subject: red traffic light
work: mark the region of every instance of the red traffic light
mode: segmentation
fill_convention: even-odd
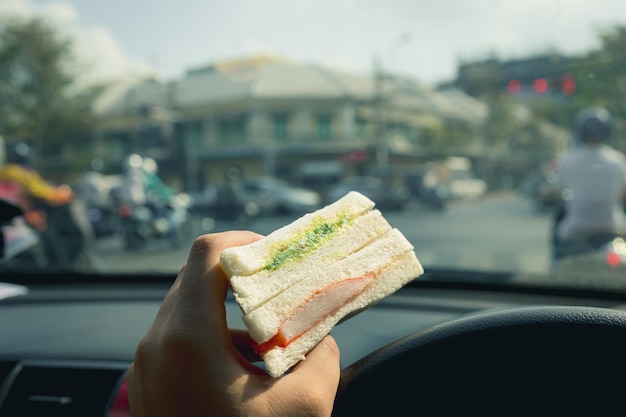
[[[561,86],[561,90],[564,95],[573,95],[576,90],[576,82],[575,78],[571,75],[570,74],[566,74],[562,79]]]
[[[533,87],[536,93],[546,93],[549,87],[548,81],[544,78],[537,78],[534,82]]]
[[[511,94],[515,94],[520,92],[521,88],[521,84],[519,80],[515,79],[511,79],[508,83],[508,87],[507,85],[508,90]]]

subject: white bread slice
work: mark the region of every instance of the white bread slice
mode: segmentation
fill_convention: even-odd
[[[315,305],[311,304],[312,311],[306,312],[303,308],[308,302],[313,300],[319,295],[321,290],[332,287],[340,281],[354,278],[373,276],[406,253],[413,250],[412,244],[396,229],[392,229],[363,248],[340,260],[325,267],[311,268],[303,272],[302,280],[259,306],[243,316],[243,320],[250,333],[251,337],[259,344],[267,341],[277,334],[281,326],[291,319],[300,323],[286,323],[290,333],[302,326],[306,328],[314,325],[318,314],[323,314],[324,310],[319,302]],[[418,270],[412,272],[422,272]]]
[[[305,355],[325,337],[332,329],[338,323],[343,319],[353,315],[377,303],[423,273],[423,269],[414,252],[410,251],[405,253],[391,264],[387,266],[367,288],[357,296],[332,313],[300,337],[294,340],[285,348],[277,347],[261,353],[267,372],[274,377],[279,377],[301,360],[305,360]]]
[[[374,202],[360,193],[352,191],[338,200],[314,212],[305,214],[291,223],[276,230],[259,241],[248,245],[226,249],[221,253],[221,265],[227,277],[251,275],[265,268],[276,249],[288,243],[302,238],[302,232],[311,228],[322,219],[329,221],[335,220],[342,216],[348,216],[354,218],[374,208]]]
[[[263,269],[252,275],[244,276],[239,275],[231,276],[229,280],[233,293],[244,314],[248,313],[263,303],[310,275],[319,273],[321,267],[338,261],[367,245],[391,229],[389,224],[378,210],[369,210],[357,217],[339,231],[316,248],[310,251],[300,258],[293,261],[284,263],[281,267],[275,270],[267,270]],[[262,242],[266,239],[274,240],[274,232],[265,238],[252,244]],[[229,265],[230,256],[220,261]],[[242,250],[247,247],[237,247]]]

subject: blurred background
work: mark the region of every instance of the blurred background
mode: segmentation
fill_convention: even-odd
[[[113,206],[127,157],[135,154],[155,162],[162,182],[181,198],[187,238],[225,227],[251,227],[264,233],[305,212],[332,201],[349,189],[361,190],[391,212],[398,212],[398,224],[414,222],[416,209],[433,225],[432,235],[415,233],[414,244],[435,244],[442,229],[472,236],[472,218],[454,217],[459,223],[446,229],[436,215],[473,204],[479,214],[492,209],[476,205],[508,197],[506,209],[495,208],[510,231],[514,213],[532,213],[533,217],[516,220],[538,231],[532,239],[502,255],[502,245],[489,263],[474,256],[471,267],[547,269],[547,219],[536,215],[551,209],[540,190],[552,181],[553,162],[569,147],[572,116],[581,108],[592,104],[609,107],[615,119],[616,147],[625,150],[626,28],[626,3],[618,1],[558,1],[496,2],[482,0],[426,2],[420,1],[261,1],[94,2],[88,1],[0,0],[0,134],[7,140],[29,144],[34,165],[50,183],[71,184],[77,191],[87,172],[97,170],[103,177],[104,201],[92,219],[102,254],[120,252],[118,220],[106,218],[105,205]],[[434,265],[449,266],[458,261],[451,249],[424,247],[423,257]],[[240,214],[219,205],[233,186],[242,200]],[[521,259],[515,252],[530,253],[531,263]],[[490,233],[497,236],[501,226],[494,225]]]

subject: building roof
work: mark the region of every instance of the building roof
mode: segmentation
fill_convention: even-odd
[[[124,114],[144,106],[154,106],[179,109],[207,106],[223,103],[256,100],[307,99],[312,100],[321,99],[338,100],[343,98],[357,101],[370,101],[374,98],[375,84],[373,77],[351,73],[314,64],[295,62],[280,57],[262,56],[237,60],[219,61],[209,66],[189,70],[182,79],[166,83],[149,80],[137,80],[113,85],[98,99],[94,109],[97,115],[103,117]],[[431,90],[412,81],[391,78],[384,80],[383,92],[391,97],[387,102],[400,106],[406,106],[420,113],[430,113],[446,118],[473,119],[481,117],[481,107],[475,99],[461,96],[462,92],[456,92],[453,96]]]

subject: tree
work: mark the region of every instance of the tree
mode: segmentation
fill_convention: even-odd
[[[592,51],[578,61],[573,65],[572,72],[575,76],[577,81],[576,93],[572,97],[572,101],[577,110],[584,107],[595,105],[606,107],[612,113],[617,123],[617,137],[622,138],[626,135],[626,127],[620,122],[626,118],[626,103],[623,99],[626,95],[626,26],[616,26],[599,33],[601,48]],[[626,150],[626,143],[617,143],[621,147]]]
[[[34,146],[38,154],[43,154],[47,156],[60,155],[67,147],[75,147],[89,135],[90,125],[90,117],[91,91],[77,88],[75,81],[76,62],[72,42],[52,26],[38,17],[25,20],[12,18],[0,21],[0,134],[14,140],[24,141]],[[51,162],[54,158],[45,158]]]

